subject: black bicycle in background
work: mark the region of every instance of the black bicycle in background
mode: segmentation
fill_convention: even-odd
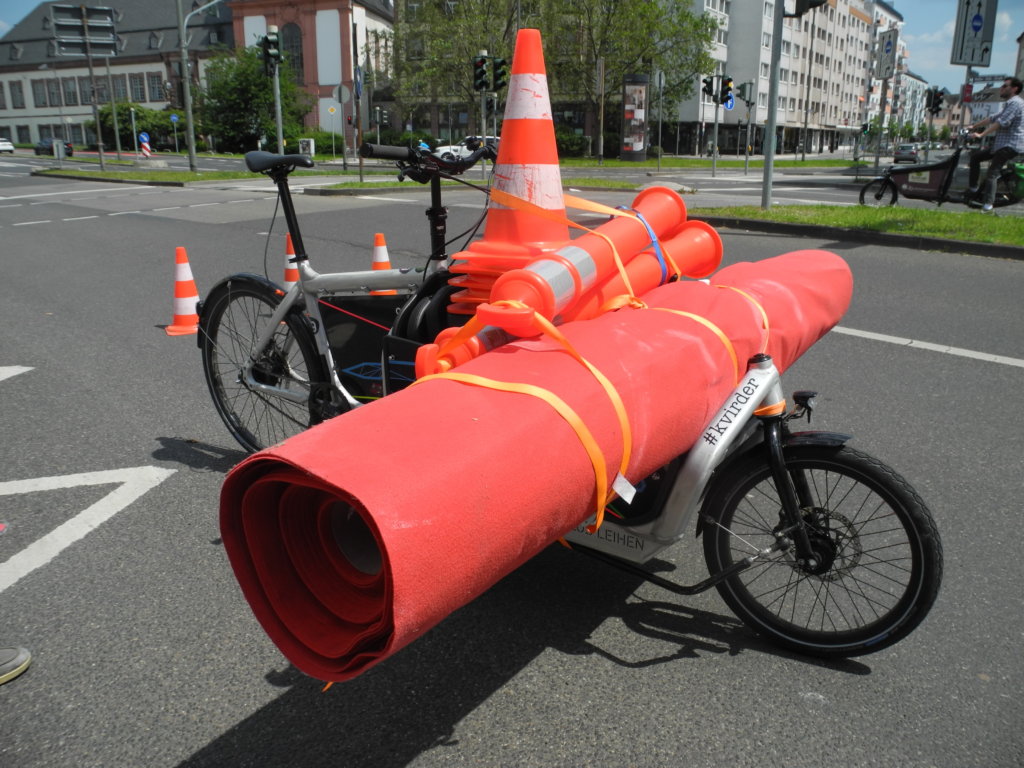
[[[858,195],[860,204],[875,207],[885,207],[895,205],[901,195],[910,199],[919,199],[934,202],[938,205],[949,203],[963,204],[971,208],[981,209],[983,202],[980,191],[971,196],[966,189],[952,190],[953,183],[962,153],[965,148],[968,131],[961,131],[956,141],[953,153],[945,159],[930,163],[898,167],[894,165],[884,170],[882,174],[865,184]],[[992,205],[997,208],[1015,204],[1024,197],[1024,164],[1007,163],[1003,168],[996,182],[996,195]]]

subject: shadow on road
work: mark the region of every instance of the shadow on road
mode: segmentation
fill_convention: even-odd
[[[629,669],[685,660],[696,662],[709,653],[778,652],[758,639],[733,618],[652,600],[627,601],[641,583],[639,578],[577,556],[559,546],[552,546],[402,651],[357,678],[322,691],[323,685],[292,668],[262,672],[269,683],[287,689],[282,695],[181,763],[180,768],[281,765],[380,768],[406,765],[425,751],[457,745],[456,725],[507,684],[545,650],[552,649],[567,655],[599,655]],[[629,630],[660,641],[656,657],[628,660],[621,658],[622,632],[612,625],[609,637],[594,640],[591,635],[610,618],[619,618]],[[866,665],[845,661],[829,667],[854,674],[870,673]]]

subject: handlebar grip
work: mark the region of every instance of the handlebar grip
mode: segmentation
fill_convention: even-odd
[[[382,145],[363,142],[359,149],[360,156],[367,158],[376,158],[394,160],[411,160],[415,158],[415,155],[409,147]]]

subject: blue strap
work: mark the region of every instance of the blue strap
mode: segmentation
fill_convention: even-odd
[[[661,284],[665,284],[668,280],[668,266],[665,259],[658,239],[651,226],[645,219],[641,213],[626,206],[617,206],[621,210],[630,210],[646,229],[650,237],[653,248],[657,259],[661,267]]]

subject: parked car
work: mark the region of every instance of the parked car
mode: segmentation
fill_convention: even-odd
[[[917,145],[913,144],[900,144],[895,148],[893,159],[895,164],[903,161],[914,163],[918,162],[918,154]]]
[[[54,155],[55,151],[54,147],[55,139],[51,137],[43,139],[35,145],[34,149],[35,155]],[[69,157],[73,155],[73,146],[71,142],[64,142],[64,154]]]
[[[0,152],[7,152],[13,154],[15,149],[13,143],[8,139],[0,136]]]
[[[496,147],[498,146],[499,138],[492,136],[483,137],[471,136],[466,138],[454,145],[443,145],[436,148],[435,153],[441,156],[445,160],[463,159],[471,155],[473,151],[480,146],[480,142],[483,141]]]

